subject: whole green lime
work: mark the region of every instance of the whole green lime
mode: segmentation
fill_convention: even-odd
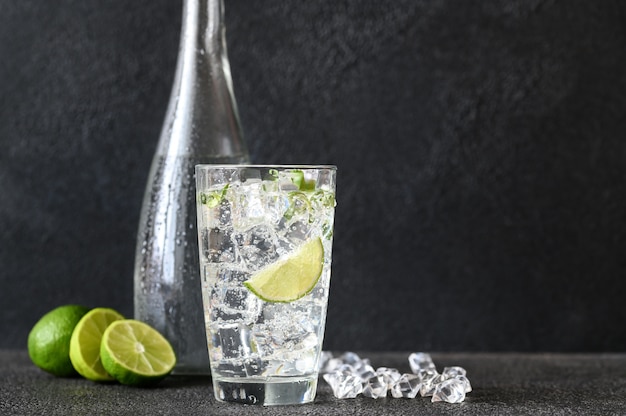
[[[54,375],[64,377],[77,374],[69,357],[71,335],[74,329],[80,320],[90,309],[79,305],[65,305],[56,308],[45,314],[34,326],[31,330],[28,337],[28,349],[29,355],[33,363],[38,367]]]

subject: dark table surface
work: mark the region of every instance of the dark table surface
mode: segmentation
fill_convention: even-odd
[[[0,350],[0,415],[79,415],[112,414],[152,415],[193,414],[214,415],[380,415],[626,415],[626,354],[568,354],[458,353],[432,354],[435,363],[440,371],[444,366],[457,365],[466,368],[473,390],[462,404],[432,403],[428,398],[402,399],[387,398],[375,400],[360,396],[355,399],[336,400],[325,381],[320,380],[317,396],[314,403],[300,406],[265,407],[218,403],[213,397],[210,377],[170,376],[155,388],[133,388],[115,384],[98,384],[79,378],[56,378],[38,369],[30,362],[26,351]],[[374,367],[384,366],[397,368],[402,372],[409,372],[408,353],[399,352],[379,353],[360,353],[361,357],[370,359]]]

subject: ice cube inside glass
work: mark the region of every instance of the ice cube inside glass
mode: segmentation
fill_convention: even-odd
[[[313,401],[316,392],[330,281],[336,182],[336,166],[197,165],[196,170],[197,210],[201,283],[208,346],[215,397],[220,401],[267,405],[298,404]]]

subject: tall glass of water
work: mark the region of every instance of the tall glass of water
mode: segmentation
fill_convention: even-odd
[[[330,280],[336,181],[336,166],[196,165],[198,230],[202,293],[210,362],[215,396],[218,400],[252,404],[272,405],[306,403],[314,400],[317,385],[319,364],[323,339]]]

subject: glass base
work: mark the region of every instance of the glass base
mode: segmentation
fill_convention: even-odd
[[[268,406],[279,405],[302,404],[312,402],[315,397],[317,385],[317,376],[292,378],[270,379],[216,378],[214,374],[213,379],[213,384],[215,396],[218,401],[262,405]]]

